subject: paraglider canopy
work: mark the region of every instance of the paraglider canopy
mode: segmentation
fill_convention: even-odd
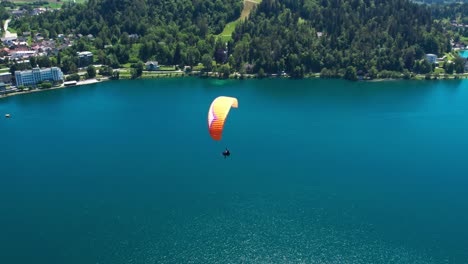
[[[238,101],[235,97],[220,96],[213,100],[210,106],[208,113],[208,128],[210,136],[215,140],[221,140],[222,134],[224,127],[225,121],[230,111],[231,107],[236,108],[238,107]]]

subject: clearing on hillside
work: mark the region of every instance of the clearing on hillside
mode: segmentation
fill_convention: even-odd
[[[240,19],[242,20],[248,17],[250,13],[254,8],[257,5],[262,1],[258,0],[260,1],[249,0],[245,0],[244,3],[244,7],[242,13],[241,11]]]
[[[245,19],[249,16],[251,12],[261,1],[262,0],[244,0],[244,6],[240,16],[237,20],[227,23],[222,33],[221,33],[216,37],[220,37],[224,40],[227,41],[232,38],[231,37],[234,30],[236,26],[240,21]]]

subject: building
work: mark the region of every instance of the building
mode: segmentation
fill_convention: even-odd
[[[0,83],[0,94],[2,94],[6,93],[6,84],[1,82]]]
[[[11,15],[13,15],[15,17],[20,17],[27,14],[27,11],[25,10],[11,10]]]
[[[32,56],[36,53],[36,51],[24,50],[20,50],[19,48],[11,52],[11,58],[14,59],[28,58]]]
[[[11,35],[7,37],[0,38],[3,44],[9,46],[11,46],[15,44],[14,42],[17,40],[17,36],[11,36]]]
[[[145,63],[146,67],[147,72],[148,71],[152,71],[159,70],[159,66],[157,61],[149,61]]]
[[[64,82],[64,86],[72,86],[77,84],[77,81],[73,80],[75,81],[66,81]]]
[[[31,70],[21,71],[15,71],[15,75],[16,81],[17,86],[30,86],[28,85],[34,86],[39,83],[45,81],[49,81],[54,82],[63,81],[63,74],[60,68],[56,67],[41,69],[38,67],[36,67]]]
[[[432,64],[436,63],[437,57],[437,55],[433,54],[426,54],[426,59]]]
[[[5,73],[0,73],[0,82],[3,83],[7,83],[5,84],[11,83],[12,77],[11,73],[9,72],[3,72]]]
[[[89,65],[93,64],[93,53],[88,51],[85,51],[81,52],[77,52],[78,58],[78,67],[80,68],[85,67]]]

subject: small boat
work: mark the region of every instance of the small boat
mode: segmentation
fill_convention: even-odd
[[[6,119],[7,118],[10,118],[10,114],[5,114]]]

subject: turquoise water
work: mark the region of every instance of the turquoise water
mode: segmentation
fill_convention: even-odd
[[[468,58],[468,50],[462,50],[464,51],[460,51],[460,56],[464,58]]]
[[[2,138],[0,153],[0,263],[248,263],[468,263],[468,138],[468,80],[436,81],[349,82],[341,80],[216,80],[179,79],[120,81],[29,94],[0,99],[0,131]],[[239,108],[231,110],[221,142],[212,141],[207,130],[207,111],[212,100],[219,95],[235,96],[239,101]],[[233,154],[225,161],[220,154],[227,145]],[[3,118],[9,112],[13,118]]]

